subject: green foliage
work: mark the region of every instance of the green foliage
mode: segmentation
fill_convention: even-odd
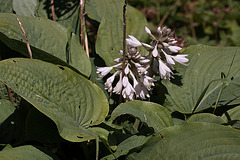
[[[114,59],[123,57],[120,52],[123,48],[123,10],[124,0],[86,0],[85,5],[84,21],[80,22],[80,0],[61,1],[54,0],[54,7],[49,0],[10,0],[0,2],[0,100],[0,159],[67,159],[71,160],[82,159],[223,159],[240,159],[240,105],[240,67],[239,63],[240,59],[239,47],[210,47],[209,45],[232,45],[239,46],[239,2],[233,1],[221,2],[217,0],[210,1],[202,0],[197,1],[189,0],[174,4],[176,0],[128,0],[126,22],[127,31],[126,35],[133,35],[142,42],[149,41],[144,30],[145,26],[155,30],[165,14],[169,11],[166,19],[163,24],[172,28],[177,34],[177,44],[184,48],[181,54],[187,54],[189,61],[187,66],[175,65],[172,81],[161,80],[154,72],[154,86],[148,101],[136,100],[123,103],[118,96],[113,93],[107,93],[104,83],[110,74],[100,80],[96,71],[98,66],[111,66],[115,64]],[[34,59],[28,59],[29,55],[24,37],[17,18],[19,18],[26,33]],[[80,44],[80,27],[81,23],[87,38],[85,48]],[[52,21],[53,16],[52,7],[55,9],[56,22]],[[186,46],[200,43],[208,45],[199,45]],[[10,88],[10,96],[7,91],[6,86]],[[10,101],[11,96],[15,104]],[[88,50],[90,57],[87,56]]]
[[[102,122],[108,113],[108,106],[107,101],[102,91],[94,84],[70,69],[62,66],[58,66],[38,60],[20,59],[15,59],[1,61],[0,67],[2,71],[0,76],[2,81],[4,81],[7,85],[42,112],[52,119],[56,124],[61,136],[70,141],[79,142],[96,138],[95,134],[86,129],[92,125],[96,125]]]
[[[137,101],[132,101],[119,105],[112,113],[112,119],[114,119],[119,116],[121,115],[128,114],[140,119],[142,122],[146,123],[149,127],[153,127],[154,131],[156,132],[166,127],[172,126],[173,124],[170,113],[167,109],[160,105],[153,103],[149,102],[139,101],[135,100]]]
[[[67,29],[63,26],[57,23],[47,19],[43,18],[38,18],[21,16],[17,15],[1,13],[0,16],[0,36],[2,41],[10,48],[17,51],[26,56],[28,56],[28,53],[22,32],[17,20],[18,17],[22,24],[28,38],[28,41],[32,49],[33,58],[35,58],[67,66],[71,65],[79,71],[85,75],[89,76],[91,71],[90,62],[88,59],[86,54],[81,47],[77,38],[73,35],[69,42]],[[68,48],[70,45],[70,49]]]
[[[209,107],[213,107],[217,99],[218,93],[220,92],[222,85],[226,85],[219,102],[219,105],[232,105],[240,103],[239,98],[237,98],[240,93],[239,86],[236,85],[240,82],[239,74],[240,70],[238,62],[240,59],[239,48],[231,47],[219,48],[221,47],[212,47],[199,45],[197,46],[192,46],[186,49],[183,53],[189,55],[188,57],[190,61],[187,67],[181,67],[177,68],[176,78],[173,83],[169,82],[164,82],[168,92],[166,96],[169,103],[170,104],[166,106],[173,111],[178,111],[182,113],[189,113],[201,111]],[[221,78],[221,75],[225,75],[226,77]]]
[[[240,132],[234,129],[227,127],[215,124],[207,123],[185,123],[187,124],[179,125],[163,129],[160,133],[156,133],[148,142],[140,153],[133,153],[129,155],[128,159],[134,159],[138,160],[145,159],[149,159],[153,160],[158,159],[184,159],[188,160],[203,159],[221,159],[236,160],[240,158],[239,150],[240,148]]]
[[[22,146],[14,148],[10,148],[4,149],[4,150],[0,152],[0,159],[11,160],[15,159],[22,160],[34,160],[32,159],[39,160],[53,160],[53,158],[36,148],[30,145],[25,145],[27,146]]]

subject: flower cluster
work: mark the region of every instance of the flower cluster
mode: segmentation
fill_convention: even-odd
[[[134,46],[136,47],[143,46],[152,53],[152,56],[159,62],[157,63],[152,63],[154,64],[158,64],[159,72],[159,74],[162,79],[166,79],[170,80],[171,76],[172,78],[172,73],[173,65],[175,65],[175,61],[185,66],[187,61],[188,63],[188,59],[185,57],[188,55],[179,55],[177,54],[182,48],[174,45],[178,42],[174,39],[174,32],[172,32],[170,28],[164,27],[163,28],[159,27],[157,29],[158,36],[156,38],[147,27],[145,27],[145,31],[149,34],[152,39],[150,45],[143,43],[139,42],[134,36],[130,36],[127,40],[129,46]]]
[[[118,94],[122,94],[125,99],[132,100],[136,98],[146,99],[150,97],[149,92],[154,84],[154,79],[150,75],[151,69],[158,68],[157,71],[162,79],[170,80],[173,74],[172,70],[174,64],[175,66],[175,61],[185,66],[188,61],[186,57],[188,55],[179,55],[177,54],[182,48],[175,45],[177,42],[174,37],[174,33],[169,28],[165,27],[158,27],[157,31],[158,35],[156,38],[146,26],[145,30],[152,40],[149,44],[143,43],[138,40],[133,36],[131,35],[126,39],[128,48],[128,50],[125,56],[125,68],[122,72],[123,58],[118,58],[114,60],[117,64],[113,66],[109,67],[98,67],[97,72],[101,78],[107,75],[111,70],[115,69],[116,71],[113,75],[108,78],[105,83],[105,88],[108,92],[112,92]],[[139,47],[142,46],[149,51],[149,56],[143,56],[137,51],[137,47]],[[118,81],[114,87],[113,86],[115,80],[117,75],[120,75]],[[123,55],[122,51],[119,52]]]
[[[148,70],[150,66],[150,61],[149,59],[145,57],[140,55],[140,54],[135,47],[128,47],[128,50],[126,54],[126,59],[125,63],[124,76],[123,75],[122,68],[123,62],[123,58],[118,58],[114,60],[117,64],[113,66],[109,67],[98,67],[97,69],[97,73],[100,74],[100,77],[103,77],[109,73],[112,69],[116,69],[117,71],[111,76],[107,79],[105,83],[105,88],[109,91],[107,92],[112,92],[118,94],[122,93],[122,94],[125,99],[132,100],[136,98],[139,98],[144,99],[147,97],[149,98],[150,96],[148,92],[149,91],[151,90],[151,86],[154,86],[154,82],[153,78],[149,77],[148,74]],[[120,77],[117,83],[116,83],[115,87],[112,86],[115,79],[115,78],[118,74]],[[119,52],[123,55],[123,50]]]

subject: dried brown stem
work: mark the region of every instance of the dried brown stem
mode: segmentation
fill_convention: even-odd
[[[125,3],[123,7],[123,57],[122,72],[122,80],[124,76],[125,65],[126,57],[126,14],[127,0],[125,0]],[[122,90],[119,98],[119,103],[123,102],[122,101]]]
[[[12,95],[10,88],[6,85],[5,85],[7,90],[9,99],[13,105],[15,105],[13,100]]]
[[[21,20],[20,22],[19,18],[17,18],[18,21],[23,34],[27,47],[29,55],[29,58],[32,59],[32,54],[30,46],[25,32],[22,25]]]
[[[80,0],[80,9],[81,11],[80,24],[81,22],[80,27],[80,32],[81,44],[84,49],[84,36],[83,32],[84,24],[84,10],[85,0]]]
[[[180,0],[176,0],[174,3],[164,15],[161,20],[158,26],[162,26],[169,15],[172,11],[177,5],[179,1]]]
[[[51,5],[52,17],[53,21],[56,21],[55,11],[54,4],[54,0],[51,0]]]

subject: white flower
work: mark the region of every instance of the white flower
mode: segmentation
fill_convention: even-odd
[[[131,84],[129,82],[125,85],[127,86],[122,90],[122,94],[124,98],[128,98],[129,100],[133,100],[133,98],[135,91]]]
[[[156,44],[153,51],[152,52],[153,57],[157,57],[158,53],[157,46],[157,44]]]
[[[182,49],[181,47],[175,46],[170,46],[168,47],[170,50],[171,51],[174,53],[176,53]]]
[[[166,58],[167,64],[171,65],[170,66],[175,64],[175,63],[172,58],[172,56],[167,54],[162,48],[161,50],[164,54]]]
[[[113,93],[120,94],[122,89],[123,84],[122,81],[122,72],[120,72],[120,77],[118,82],[114,88],[113,91]]]
[[[159,72],[160,76],[162,79],[166,79],[170,80],[170,79],[172,72],[170,68],[168,67],[167,66],[164,62],[163,63],[161,59],[157,60],[159,61]]]
[[[107,75],[113,68],[114,67],[97,67],[97,69],[96,73],[100,74],[99,78],[100,77],[101,78]]]
[[[105,85],[105,89],[109,90],[108,91],[108,92],[112,92],[112,84],[116,76],[117,75],[122,71],[119,70],[116,72],[110,77],[106,80]]]
[[[187,65],[188,64],[184,64],[189,61],[189,60],[185,57],[189,55],[176,55],[171,57],[173,58],[173,59],[179,63],[183,65]]]
[[[97,67],[97,69],[96,73],[98,73],[100,78],[102,78],[108,74],[113,68],[116,68],[122,65],[122,63],[120,63],[113,66],[109,67]]]
[[[145,87],[149,90],[151,90],[151,86],[155,86],[154,85],[153,81],[154,83],[154,79],[146,75],[145,75],[141,78],[144,80],[142,80]]]
[[[149,28],[145,26],[145,31],[148,33],[146,34],[152,35],[152,34]]]
[[[126,39],[127,43],[127,45],[133,47],[137,47],[142,46],[141,42],[137,40],[138,39],[131,35],[127,35],[130,37]]]

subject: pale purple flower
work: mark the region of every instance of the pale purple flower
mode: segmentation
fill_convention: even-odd
[[[157,57],[158,55],[157,44],[156,44],[153,51],[152,52],[153,57]]]

